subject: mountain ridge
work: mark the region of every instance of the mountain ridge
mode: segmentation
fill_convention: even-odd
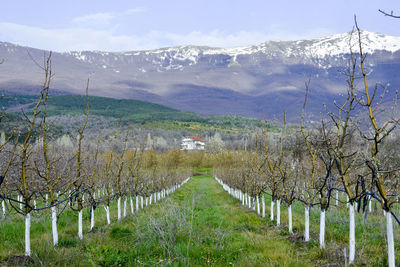
[[[90,76],[91,84],[91,94],[99,96],[144,100],[191,112],[220,115],[228,114],[259,118],[265,117],[265,113],[272,117],[279,117],[283,106],[288,108],[288,114],[293,114],[293,120],[300,111],[299,100],[304,91],[304,82],[311,77],[311,92],[316,94],[310,105],[319,105],[319,108],[313,108],[313,115],[319,116],[323,109],[323,104],[330,105],[346,88],[345,77],[339,73],[345,69],[349,58],[350,45],[352,41],[353,50],[357,56],[357,36],[344,33],[316,39],[289,41],[270,41],[251,46],[231,48],[217,48],[202,46],[182,46],[140,51],[114,52],[94,51],[81,51],[58,53],[53,53],[53,67],[56,74],[53,79],[53,88],[60,92],[83,94],[85,80]],[[0,67],[0,88],[15,92],[20,85],[21,91],[33,86],[40,87],[42,74],[31,58],[39,62],[46,51],[2,42],[0,46],[0,57],[6,60]],[[372,82],[391,83],[390,89],[394,90],[400,88],[400,79],[395,74],[400,68],[400,38],[366,31],[362,31],[363,50],[368,55],[366,67]]]

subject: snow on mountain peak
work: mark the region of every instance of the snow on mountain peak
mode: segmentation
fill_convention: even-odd
[[[152,50],[114,53],[104,52],[71,52],[67,53],[82,61],[86,61],[90,63],[96,60],[92,58],[96,55],[101,57],[101,64],[106,64],[112,61],[121,60],[125,57],[132,57],[143,56],[148,61],[158,66],[157,70],[182,70],[185,66],[197,64],[200,58],[205,56],[224,55],[231,57],[231,62],[237,63],[237,57],[241,55],[246,55],[260,53],[272,58],[277,57],[322,60],[327,57],[334,57],[350,53],[350,46],[355,54],[358,52],[358,36],[355,31],[344,33],[336,34],[326,37],[316,39],[289,41],[270,41],[251,46],[232,48],[218,48],[199,46],[182,46],[163,48]],[[369,54],[380,51],[394,52],[400,50],[400,37],[396,37],[367,31],[361,31],[361,39],[363,46],[363,52]]]
[[[312,43],[310,45],[305,47],[305,50],[317,57],[334,56],[342,54],[346,54],[350,53],[350,47],[354,53],[358,51],[358,36],[356,32],[347,32],[349,33],[338,34],[318,39],[312,40]],[[365,53],[373,53],[376,51],[382,50],[390,52],[394,52],[400,49],[400,37],[389,36],[382,34],[371,32],[365,31],[361,31],[361,41],[364,54]]]

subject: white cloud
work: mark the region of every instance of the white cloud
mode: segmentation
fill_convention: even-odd
[[[59,29],[46,29],[18,24],[2,22],[0,22],[0,40],[37,48],[58,51],[85,50],[122,51],[143,50],[169,46],[188,45],[204,45],[216,47],[235,47],[256,44],[270,40],[290,40],[308,38],[324,35],[332,33],[324,29],[319,29],[302,35],[298,34],[282,33],[269,34],[257,32],[242,31],[228,34],[218,30],[207,33],[196,31],[191,32],[187,34],[181,34],[159,31],[152,31],[142,35],[127,35],[115,34],[111,29],[96,29],[85,27],[74,27]],[[98,15],[87,19],[92,21],[101,20],[105,23],[110,18],[106,15]]]
[[[146,11],[146,9],[142,7],[137,7],[139,8],[134,8],[126,10],[120,13],[121,14],[125,16],[133,15],[134,14],[141,13]]]
[[[110,24],[112,20],[115,16],[115,14],[111,13],[97,13],[95,14],[91,14],[83,16],[73,18],[72,21],[74,24],[83,25],[81,24],[88,25],[95,25],[99,24],[103,25]]]
[[[138,7],[140,8],[135,8],[129,9],[119,12],[103,12],[91,14],[86,15],[73,18],[71,21],[75,26],[80,27],[88,27],[93,28],[91,27],[97,28],[107,26],[111,24],[112,22],[116,20],[124,17],[133,15],[138,13],[145,12],[144,8]]]

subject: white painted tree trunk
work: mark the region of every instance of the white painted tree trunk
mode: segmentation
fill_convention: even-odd
[[[106,215],[107,223],[109,226],[111,223],[110,216],[109,205],[105,206]]]
[[[265,197],[263,192],[262,197],[262,218],[265,218]]]
[[[6,213],[5,200],[3,200],[2,203],[2,210],[3,218],[7,217],[6,216]]]
[[[25,215],[25,256],[29,256],[31,255],[30,240],[30,234],[31,218],[31,214],[29,213]]]
[[[320,231],[319,235],[320,247],[322,250],[325,246],[325,210],[321,210],[320,213]]]
[[[254,210],[255,212],[256,208],[256,198],[254,197],[252,197],[252,210]]]
[[[136,211],[140,210],[139,209],[139,196],[136,196],[136,203],[135,201],[136,207]]]
[[[251,204],[252,204],[251,198],[252,197],[248,196],[248,208],[252,209],[251,208]]]
[[[83,238],[83,229],[82,224],[83,226],[82,221],[82,210],[78,211],[78,238],[82,240]]]
[[[122,198],[118,197],[117,202],[117,207],[118,221],[121,219],[121,199]]]
[[[127,211],[127,199],[125,196],[124,201],[123,216],[124,217],[126,217]]]
[[[95,210],[93,206],[91,208],[91,223],[90,230],[92,230],[94,228],[95,224],[95,217],[94,212]]]
[[[277,226],[281,225],[280,224],[280,201],[278,198],[277,203]]]
[[[259,197],[257,194],[256,198],[257,212],[258,215],[260,215],[260,204]]]
[[[336,191],[336,204],[335,202],[336,206],[338,206],[339,193],[340,192]]]
[[[245,193],[244,196],[244,205],[247,206],[248,205],[247,202],[247,193]]]
[[[355,217],[354,204],[352,203],[350,204],[349,205],[349,217],[350,221],[349,238],[349,264],[351,264],[354,262],[355,256]]]
[[[305,208],[305,224],[304,237],[304,241],[307,242],[309,241],[309,212],[310,210],[308,206],[306,207]]]
[[[271,204],[270,215],[270,220],[273,221],[274,219],[274,202],[275,201],[271,200]]]
[[[368,205],[369,213],[373,212],[372,211],[372,199],[370,195],[369,198]]]
[[[289,233],[293,234],[292,225],[292,207],[290,204],[288,207],[288,227]]]
[[[133,215],[134,214],[134,210],[133,201],[132,197],[130,197],[130,202],[131,214]]]
[[[55,247],[58,243],[58,239],[57,222],[57,215],[56,208],[54,205],[52,208],[51,206],[52,222],[52,230],[53,244]]]
[[[150,197],[149,201],[149,205],[153,204],[152,203],[153,194],[151,194]]]
[[[393,225],[392,220],[392,216],[390,212],[387,212],[386,215],[387,236],[388,248],[388,266],[391,267],[395,267],[395,263],[394,244]]]
[[[140,196],[141,204],[141,209],[145,208],[144,207],[144,201],[143,196]]]
[[[145,205],[147,208],[148,204],[148,199],[150,198],[146,197],[145,198]]]

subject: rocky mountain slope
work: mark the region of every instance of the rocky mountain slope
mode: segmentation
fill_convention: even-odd
[[[54,76],[52,83],[53,92],[62,94],[83,93],[87,78],[90,77],[90,91],[93,95],[144,100],[165,105],[182,110],[208,114],[233,114],[251,117],[279,118],[284,108],[293,121],[299,115],[304,95],[304,82],[311,78],[309,112],[317,117],[324,110],[323,104],[331,105],[334,99],[339,99],[346,87],[346,77],[341,74],[348,64],[350,48],[357,53],[357,36],[345,33],[318,39],[293,41],[272,41],[252,46],[229,49],[193,46],[184,46],[145,51],[119,52],[79,51],[60,53],[53,53],[52,60]],[[4,61],[0,68],[0,89],[15,92],[37,92],[43,77],[42,71],[39,67],[46,53],[42,50],[20,46],[8,43],[0,43],[0,56]],[[392,96],[395,90],[400,88],[400,78],[397,74],[400,69],[400,38],[386,35],[362,31],[363,52],[367,54],[367,69],[372,83],[379,82],[384,85],[390,84],[388,97]]]

